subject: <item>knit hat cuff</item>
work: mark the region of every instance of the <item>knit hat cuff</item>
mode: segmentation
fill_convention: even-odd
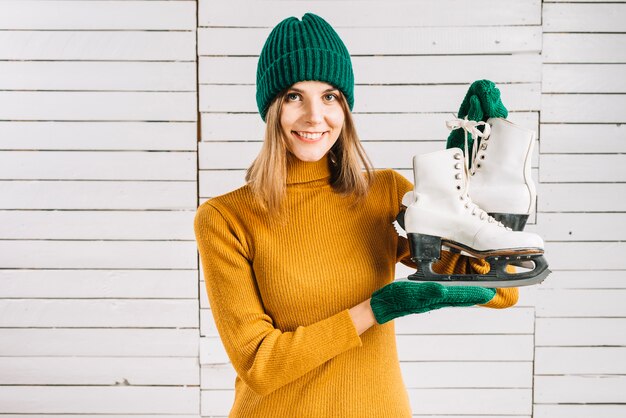
[[[353,90],[354,80],[352,66],[350,60],[334,51],[318,48],[308,48],[296,50],[281,56],[273,62],[258,78],[256,99],[259,112],[264,120],[269,106],[279,92],[300,81],[313,80],[327,82],[342,91],[351,111],[354,103]]]

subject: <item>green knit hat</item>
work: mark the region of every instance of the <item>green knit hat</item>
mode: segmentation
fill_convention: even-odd
[[[265,43],[259,58],[257,69],[256,89],[256,99],[259,112],[264,122],[268,107],[278,93],[283,90],[300,81],[313,80],[327,82],[340,90],[344,95],[351,111],[354,103],[354,79],[350,56],[349,52],[335,30],[323,18],[311,13],[306,13],[300,21],[295,17],[290,17],[283,20],[272,30]]]
[[[500,95],[500,91],[492,81],[483,79],[475,81],[471,84],[461,105],[458,114],[458,118],[462,119],[466,117],[470,120],[486,122],[490,118],[506,118],[508,115],[508,111],[501,101]],[[457,129],[450,132],[447,142],[446,148],[457,148],[464,149],[464,134],[462,129]],[[468,134],[468,145],[470,154],[474,139],[471,134]],[[482,131],[482,128],[477,128]]]

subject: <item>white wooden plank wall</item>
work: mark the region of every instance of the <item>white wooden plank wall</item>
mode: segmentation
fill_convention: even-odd
[[[406,1],[273,1],[253,2],[200,0],[199,5],[198,49],[199,53],[199,107],[201,114],[201,141],[199,145],[200,201],[242,185],[245,172],[260,148],[264,125],[257,112],[254,98],[256,62],[264,41],[273,26],[288,15],[300,17],[307,11],[318,13],[334,25],[352,54],[356,81],[354,114],[360,135],[370,156],[377,167],[393,167],[410,177],[410,155],[444,148],[448,132],[444,124],[458,109],[470,82],[485,77],[498,83],[512,120],[538,131],[541,100],[541,1],[485,1],[461,2],[452,0]],[[502,311],[481,309],[445,310],[397,320],[399,354],[415,417],[530,417],[533,409],[534,299],[531,293],[513,309]],[[225,417],[232,403],[234,373],[217,335],[205,294],[201,298],[201,412],[203,416]],[[538,151],[533,164],[538,165]]]
[[[85,416],[114,417],[199,417],[200,398],[198,357],[199,343],[197,256],[192,224],[197,202],[196,1],[21,1],[0,1],[0,313],[0,413],[4,417]]]
[[[263,126],[254,102],[255,64],[266,35],[283,17],[315,11],[334,25],[352,53],[356,79],[355,119],[365,146],[377,167],[393,167],[410,178],[409,155],[443,148],[448,133],[443,123],[456,111],[470,82],[483,77],[497,82],[513,121],[538,131],[541,139],[533,160],[533,174],[539,185],[538,213],[529,228],[545,237],[553,274],[541,287],[522,289],[518,306],[502,311],[475,308],[443,310],[397,320],[398,347],[415,417],[461,418],[499,418],[622,417],[626,415],[626,342],[625,277],[626,153],[626,5],[623,1],[455,0],[364,0],[316,1],[0,0],[0,297],[0,414],[8,418],[62,415],[113,417],[226,417],[232,402],[234,374],[215,330],[197,258],[192,223],[196,207],[206,199],[242,185],[244,172],[260,148]],[[411,272],[400,267],[398,276]]]
[[[626,147],[626,57],[622,45],[626,44],[626,2],[603,3],[544,2],[543,7],[543,29],[542,102],[540,117],[541,139],[537,231],[544,236],[555,272],[545,284],[537,289],[535,347],[534,418],[571,417],[599,417],[614,418],[626,416],[626,312],[623,301],[626,297],[625,230],[626,194],[622,191],[626,178],[624,151]]]

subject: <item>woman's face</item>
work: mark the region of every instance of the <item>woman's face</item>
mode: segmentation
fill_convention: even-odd
[[[287,140],[287,149],[301,161],[312,162],[317,161],[324,157],[337,140],[342,129],[345,117],[339,98],[340,92],[331,85],[320,81],[304,81],[293,84],[284,96],[280,118],[281,127]]]

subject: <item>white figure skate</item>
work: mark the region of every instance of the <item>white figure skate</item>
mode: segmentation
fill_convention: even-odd
[[[461,148],[452,148],[431,153],[413,156],[413,164],[415,189],[404,196],[403,203],[407,208],[402,221],[410,243],[412,258],[419,266],[419,270],[408,278],[415,281],[436,281],[446,285],[465,285],[487,287],[516,287],[541,283],[550,272],[543,257],[544,241],[536,234],[512,230],[490,216],[471,200],[468,194],[468,168]],[[491,265],[488,274],[471,274],[447,275],[435,273],[431,265],[440,258],[441,247],[485,260]],[[530,263],[534,266],[532,270],[520,273],[508,273],[505,266],[521,262]]]
[[[525,129],[503,118],[491,118],[485,123],[459,120],[449,121],[447,125],[449,129],[463,128],[467,143],[467,134],[472,134],[474,138],[474,152],[470,155],[465,151],[470,178],[470,186],[469,191],[473,201],[497,220],[514,230],[522,231],[529,216],[535,208],[536,188],[531,176],[531,158],[536,136],[534,131]],[[484,134],[475,128],[481,124],[485,125]],[[478,137],[482,137],[479,144]]]

